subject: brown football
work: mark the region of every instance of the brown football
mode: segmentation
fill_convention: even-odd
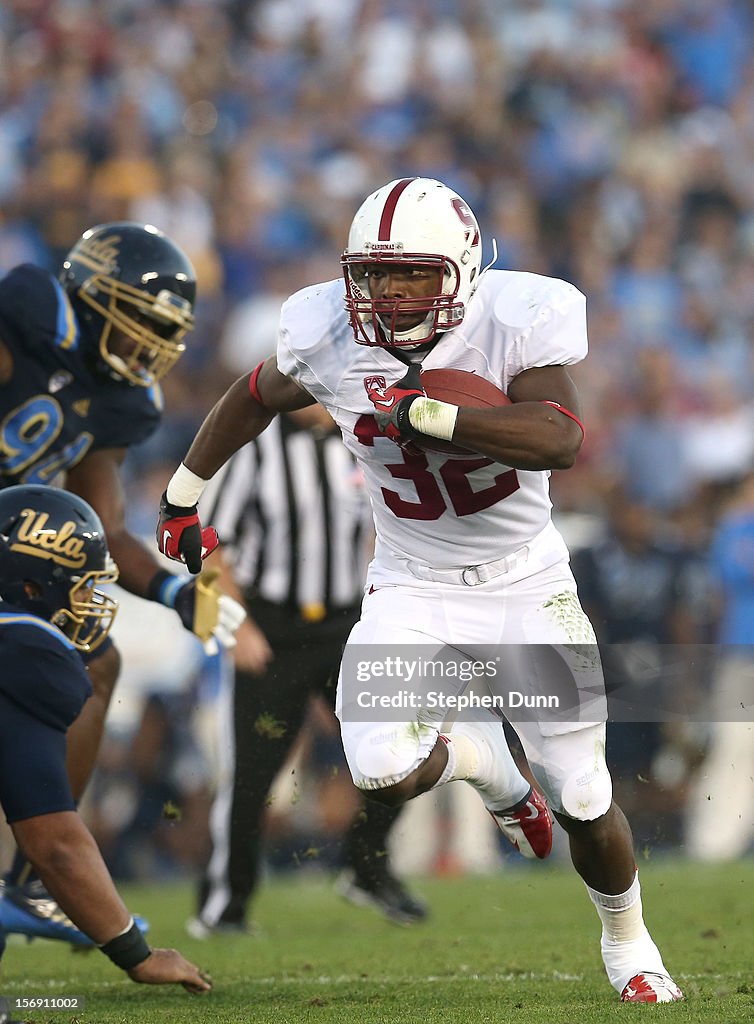
[[[504,392],[494,384],[475,373],[455,369],[439,368],[423,371],[420,376],[420,382],[429,397],[455,405],[477,408],[491,408],[511,404],[510,400]],[[427,449],[451,455],[466,456],[470,454],[468,450],[449,442],[429,437],[423,437],[420,442],[414,442]]]

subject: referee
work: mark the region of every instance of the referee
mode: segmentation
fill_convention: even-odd
[[[240,450],[215,477],[202,497],[203,518],[216,524],[222,542],[226,577],[232,565],[232,579],[243,598],[250,618],[238,635],[228,740],[221,743],[220,783],[211,812],[212,854],[199,889],[198,914],[187,923],[191,936],[204,938],[218,931],[247,931],[247,910],[259,881],[264,819],[269,789],[296,739],[307,714],[310,698],[320,695],[332,709],[342,648],[358,616],[372,524],[369,506],[354,460],[345,448],[333,420],[321,406],[314,406],[278,417],[260,437]],[[387,836],[401,809],[366,801],[346,834],[344,848],[345,867],[336,884],[340,894],[355,904],[374,907],[395,923],[408,924],[425,918],[427,910],[391,872],[386,850]],[[275,728],[259,728],[259,722],[274,723]]]

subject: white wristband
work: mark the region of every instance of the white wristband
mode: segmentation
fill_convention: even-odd
[[[419,432],[430,436],[449,441],[452,439],[458,412],[458,406],[425,397],[419,397],[411,405],[408,412],[409,421],[412,427]]]
[[[131,916],[128,923],[124,929],[112,938],[118,938],[126,934],[134,925],[134,920],[133,916]],[[98,948],[100,948],[108,943],[101,943],[103,944],[98,944]],[[112,941],[111,939],[107,941]]]
[[[181,462],[168,484],[166,492],[167,501],[173,505],[181,507],[190,507],[197,503],[208,482],[191,471]]]

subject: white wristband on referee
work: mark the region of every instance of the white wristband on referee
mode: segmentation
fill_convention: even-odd
[[[166,491],[167,501],[172,505],[183,507],[190,507],[197,503],[208,482],[208,481],[191,472],[182,462],[171,478]]]
[[[412,427],[419,432],[437,438],[449,441],[452,439],[458,412],[458,406],[426,397],[418,397],[411,405],[408,412],[409,421]]]

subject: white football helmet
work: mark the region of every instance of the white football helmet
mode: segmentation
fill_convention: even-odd
[[[368,196],[355,215],[349,234],[348,245],[341,258],[346,286],[346,306],[356,341],[364,345],[412,348],[429,342],[440,332],[451,330],[460,324],[480,279],[482,249],[480,231],[474,215],[462,197],[441,182],[426,178],[406,178],[391,182]],[[441,269],[442,273],[441,293],[423,298],[372,299],[369,286],[369,269],[377,264],[398,264]],[[421,312],[427,314],[422,322],[408,331],[395,330],[398,316]]]

